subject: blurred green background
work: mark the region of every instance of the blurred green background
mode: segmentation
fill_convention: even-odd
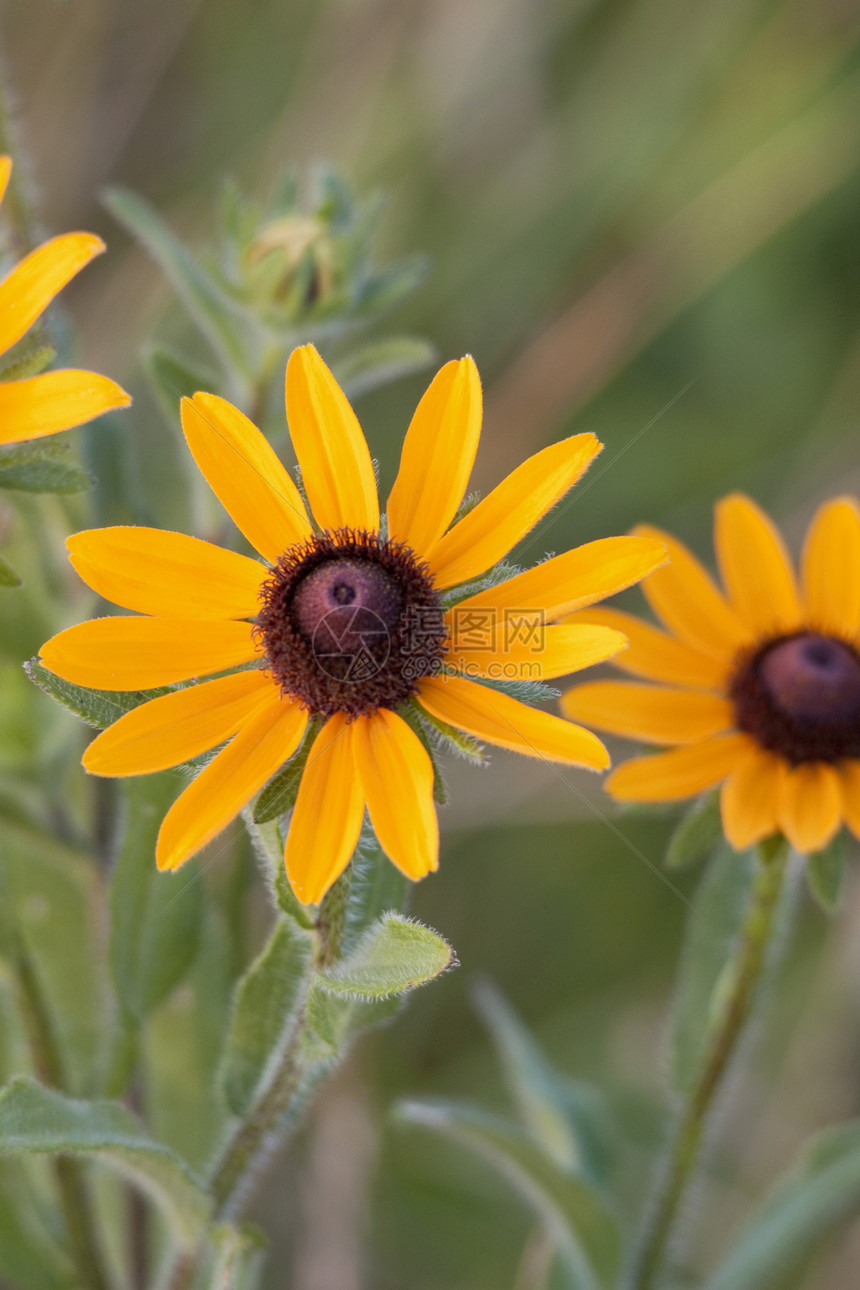
[[[169,426],[150,396],[137,356],[150,336],[184,336],[171,287],[99,203],[103,186],[120,183],[147,197],[193,248],[212,244],[219,185],[231,174],[249,195],[265,195],[288,166],[305,176],[318,158],[334,164],[361,195],[388,194],[376,246],[380,264],[417,250],[429,253],[427,282],[387,323],[432,340],[441,360],[472,352],[485,382],[485,429],[474,484],[485,489],[537,448],[576,430],[596,431],[606,450],[577,494],[522,549],[528,560],[648,520],[672,529],[707,556],[713,500],[731,489],[746,489],[771,510],[795,545],[819,500],[836,491],[860,491],[860,5],[851,0],[714,0],[271,0],[4,0],[5,67],[43,231],[89,228],[104,235],[110,251],[64,293],[79,362],[110,374],[136,394],[136,409],[110,433],[129,437],[143,505],[158,522],[177,525],[178,418]],[[272,1165],[257,1211],[276,1236],[267,1285],[307,1290],[522,1290],[538,1285],[531,1219],[492,1174],[448,1144],[389,1123],[388,1106],[402,1094],[456,1094],[504,1107],[499,1070],[469,1002],[470,981],[482,973],[496,980],[560,1066],[607,1087],[628,1133],[623,1183],[634,1211],[661,1129],[662,1029],[692,876],[660,878],[669,818],[613,814],[592,777],[496,753],[490,771],[457,764],[444,813],[441,871],[416,890],[412,911],[454,942],[462,967],[418,995],[393,1027],[364,1043],[319,1106],[289,1162]],[[724,1248],[728,1231],[809,1130],[858,1110],[860,895],[852,882],[842,916],[828,931],[818,911],[803,908],[798,948],[781,985],[779,1017],[722,1125],[727,1146],[699,1200],[698,1230],[703,1263]],[[30,699],[16,670],[50,632],[33,595],[12,604],[4,595],[5,768],[34,755]],[[394,479],[399,441],[426,378],[416,375],[357,401],[384,486]],[[69,622],[87,605],[58,555],[75,515],[48,501],[39,513],[44,540],[54,544]],[[836,1290],[855,1283],[860,1231],[820,1262],[809,1285]],[[57,723],[49,737],[79,739],[77,727]]]

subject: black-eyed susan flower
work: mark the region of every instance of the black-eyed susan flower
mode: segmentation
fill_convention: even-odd
[[[110,410],[128,405],[131,399],[116,383],[101,375],[81,370],[69,369],[52,371],[23,379],[5,379],[0,371],[0,446],[38,438],[80,425]],[[24,336],[64,286],[105,247],[101,239],[89,233],[76,232],[59,236],[41,245],[23,259],[0,283],[0,355],[4,354]],[[13,164],[8,156],[0,156],[0,202],[6,191]]]
[[[720,785],[724,834],[737,850],[780,832],[802,853],[813,853],[828,844],[843,822],[860,838],[860,511],[854,498],[840,497],[821,506],[806,536],[798,581],[780,536],[768,517],[749,499],[735,493],[716,506],[715,545],[724,593],[681,542],[648,526],[635,530],[665,541],[671,561],[642,584],[647,600],[669,634],[617,610],[577,613],[570,621],[611,626],[628,634],[629,649],[615,661],[622,669],[661,685],[603,681],[575,687],[561,699],[564,712],[604,730],[671,749],[620,764],[605,784],[617,799],[653,802],[687,798]]]
[[[227,673],[155,698],[123,716],[92,742],[83,761],[87,769],[103,776],[140,774],[170,768],[229,741],[173,804],[161,827],[156,858],[160,868],[175,869],[216,835],[299,747],[311,720],[319,727],[307,757],[286,841],[285,864],[300,900],[317,903],[346,866],[359,837],[365,806],[384,852],[414,881],[437,866],[438,837],[433,795],[434,769],[425,744],[403,715],[406,706],[487,742],[548,759],[601,768],[609,764],[605,748],[592,733],[485,684],[487,677],[549,679],[606,658],[626,643],[613,627],[556,625],[554,620],[638,580],[666,558],[663,545],[648,535],[594,541],[493,586],[474,589],[450,609],[442,594],[487,572],[566,493],[601,447],[590,434],[577,435],[537,453],[455,523],[476,452],[481,424],[481,389],[471,358],[444,365],[421,400],[406,436],[399,471],[382,521],[371,456],[352,408],[313,346],[292,353],[286,373],[286,413],[313,522],[298,489],[260,431],[228,401],[204,392],[182,401],[182,428],[196,463],[238,527],[265,563],[181,534],[128,526],[83,532],[69,539],[70,560],[83,579],[102,596],[141,615],[101,618],[67,629],[43,646],[42,661],[52,672],[79,685],[121,691],[173,685],[220,672]]]

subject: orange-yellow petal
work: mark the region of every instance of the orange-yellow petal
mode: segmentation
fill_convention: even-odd
[[[259,658],[259,650],[252,636],[252,624],[233,620],[215,621],[169,618],[115,616],[91,620],[66,629],[46,642],[41,651],[41,661],[46,668],[67,681],[92,688],[121,691],[155,688],[228,669]]]
[[[726,681],[727,666],[693,647],[667,635],[637,617],[614,609],[601,607],[586,609],[571,615],[563,621],[573,624],[593,624],[606,626],[622,633],[627,637],[628,647],[614,658],[614,665],[624,671],[652,680],[707,689],[721,689]]]
[[[746,751],[749,742],[746,736],[732,732],[713,736],[705,740],[653,755],[633,759],[618,766],[605,782],[605,789],[619,800],[648,801],[671,801],[693,796],[715,786],[735,767],[740,756]]]
[[[609,756],[601,741],[590,732],[545,711],[529,707],[507,695],[475,682],[459,677],[427,677],[418,684],[418,701],[431,715],[477,738],[526,755],[603,770],[609,765]]]
[[[26,379],[0,382],[0,445],[43,437],[88,422],[108,411],[128,406],[131,401],[130,396],[118,385],[106,377],[82,370],[66,369],[46,373]]]
[[[741,494],[731,494],[716,504],[714,540],[717,559],[727,596],[738,617],[758,636],[791,630],[799,625],[801,614],[793,568],[780,534],[769,518],[752,500]]]
[[[270,692],[250,713],[237,734],[179,796],[166,815],[160,830],[156,847],[156,862],[159,869],[175,869],[200,850],[228,825],[251,798],[297,749],[307,724],[307,714],[296,704],[283,699],[273,686]]]
[[[844,761],[840,766],[840,783],[842,799],[842,808],[846,825],[860,841],[860,760]]]
[[[625,648],[627,638],[613,630],[597,626],[545,626],[539,621],[525,621],[517,638],[506,642],[501,631],[493,649],[470,646],[468,634],[464,639],[458,630],[457,607],[446,616],[450,638],[445,662],[449,666],[469,676],[501,680],[548,680],[565,675],[606,660]]]
[[[418,737],[406,723],[392,711],[383,708],[370,717],[358,717],[353,728],[355,763],[374,830],[382,848],[395,865],[411,880],[416,881],[438,867],[438,825],[433,798],[434,772],[430,757]]]
[[[348,864],[358,840],[364,812],[364,798],[355,760],[354,743],[355,726],[348,723],[343,713],[337,713],[326,722],[314,741],[302,777],[285,847],[285,862],[288,878],[295,894],[303,904],[318,903]]]
[[[245,556],[183,534],[142,527],[120,526],[84,531],[66,539],[70,561],[82,579],[105,599],[140,613],[186,618],[216,619],[252,617],[257,611],[260,584],[268,572],[262,564]]]
[[[125,714],[92,741],[84,754],[83,765],[91,773],[107,776],[147,774],[177,765],[210,750],[232,736],[272,687],[272,680],[259,670],[252,669],[190,686],[149,701]]]
[[[5,352],[22,337],[65,285],[91,260],[106,249],[102,239],[88,233],[71,233],[56,237],[35,249],[16,266],[0,284],[0,353]]]
[[[645,537],[621,536],[597,540],[545,561],[534,568],[465,599],[456,606],[461,612],[470,609],[489,609],[503,618],[507,610],[525,613],[539,611],[547,622],[613,594],[636,582],[657,568],[666,558],[663,543]]]
[[[781,783],[777,811],[780,828],[796,851],[802,854],[814,853],[828,845],[841,825],[842,803],[839,775],[832,765],[821,762],[801,763],[785,775]]]
[[[441,589],[461,583],[486,571],[507,554],[565,494],[583,473],[602,447],[594,434],[577,434],[530,457],[428,549],[425,556],[436,586]]]
[[[199,469],[238,528],[261,555],[273,564],[289,546],[305,541],[312,533],[306,510],[295,484],[263,435],[245,415],[226,400],[214,395],[198,392],[192,399],[184,398],[181,403],[181,418],[186,441]]]
[[[737,850],[744,850],[776,832],[778,828],[777,805],[781,784],[787,769],[785,761],[752,744],[739,759],[736,767],[723,783],[720,800],[723,829],[728,842]]]
[[[662,622],[687,645],[724,664],[733,657],[738,648],[750,642],[754,636],[729,606],[702,565],[682,543],[663,531],[648,525],[639,525],[633,532],[664,542],[669,561],[642,584],[642,589],[652,609]]]
[[[721,697],[707,692],[672,689],[621,681],[597,681],[578,686],[566,692],[561,699],[562,712],[570,718],[628,738],[661,744],[688,743],[701,740],[730,728],[734,720],[731,705]]]
[[[286,369],[286,408],[290,434],[301,469],[303,482],[313,515],[322,529],[347,527],[375,531],[379,528],[379,508],[373,464],[364,435],[353,410],[329,369],[312,345],[306,345],[292,351]]]
[[[423,558],[452,521],[463,498],[474,461],[481,430],[482,400],[480,380],[474,361],[468,357],[447,363],[436,375],[418,405],[404,440],[399,471],[388,501],[387,512],[390,537],[409,545]]]
[[[2,202],[4,196],[11,176],[12,168],[12,163],[11,159],[7,154],[0,156],[0,202]]]
[[[814,518],[807,535],[802,558],[802,577],[806,620],[809,625],[850,639],[860,636],[860,508],[852,497],[839,497],[821,506]]]

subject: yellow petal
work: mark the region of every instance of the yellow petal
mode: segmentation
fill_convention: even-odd
[[[155,850],[158,869],[176,869],[220,833],[298,747],[307,724],[307,714],[298,705],[282,699],[272,687],[268,696],[253,709],[237,734],[179,796],[164,818]]]
[[[737,850],[744,850],[778,831],[777,803],[782,781],[787,771],[786,765],[780,758],[752,744],[739,759],[735,768],[723,784],[720,798],[723,829],[727,840]]]
[[[462,611],[475,608],[499,611],[540,612],[546,622],[615,593],[636,582],[663,563],[666,557],[663,543],[644,537],[623,536],[597,540],[545,561],[534,568],[459,602],[457,608]]]
[[[472,648],[463,644],[459,629],[456,606],[445,618],[451,635],[445,663],[468,676],[502,680],[548,680],[565,675],[606,660],[625,648],[626,638],[619,633],[603,627],[581,625],[575,626],[543,626],[542,622],[526,619],[519,637],[506,642],[501,631],[497,634],[496,649]]]
[[[69,628],[55,636],[41,648],[41,661],[46,668],[66,680],[91,688],[122,691],[154,688],[221,671],[259,658],[260,652],[253,639],[251,624],[232,620],[218,622],[186,619],[115,616],[91,620]]]
[[[758,636],[796,629],[800,621],[801,613],[793,569],[780,534],[765,513],[748,498],[740,494],[732,494],[720,501],[715,508],[715,550],[724,586],[730,602],[739,618]]]
[[[252,617],[257,611],[259,587],[268,570],[255,560],[183,534],[142,527],[119,526],[81,532],[67,539],[70,561],[80,576],[92,589],[113,603],[141,613],[186,618],[219,619]]]
[[[749,746],[747,736],[735,733],[714,735],[703,741],[649,756],[632,759],[618,766],[605,782],[605,789],[619,800],[650,801],[671,801],[693,796],[714,786],[730,773]]]
[[[578,686],[566,692],[561,699],[562,712],[568,717],[625,737],[660,744],[686,743],[701,740],[730,728],[733,722],[732,706],[723,698],[706,692],[672,689],[620,681],[597,681]]]
[[[24,258],[0,284],[0,353],[5,352],[22,337],[65,285],[91,260],[106,249],[102,239],[88,233],[72,233],[59,236],[43,244]]]
[[[364,812],[364,798],[355,762],[354,747],[354,726],[349,725],[344,715],[338,712],[326,722],[314,741],[301,781],[285,847],[285,861],[288,878],[295,894],[303,904],[318,903],[348,864],[358,840]]]
[[[305,490],[316,521],[324,529],[350,528],[376,531],[379,526],[379,508],[373,464],[361,427],[348,401],[321,357],[311,344],[292,351],[286,369],[286,408],[290,434],[301,469]]]
[[[430,714],[480,739],[526,755],[605,770],[609,763],[609,756],[600,740],[590,732],[545,711],[529,707],[507,695],[463,678],[446,676],[426,678],[419,683],[418,700]]]
[[[434,773],[431,761],[419,738],[402,719],[393,712],[383,708],[371,717],[358,717],[354,729],[355,763],[376,836],[388,857],[411,881],[417,881],[438,867],[438,826],[433,797]]]
[[[593,434],[579,434],[549,447],[529,458],[428,549],[425,556],[436,587],[443,589],[461,583],[486,571],[509,552],[565,494],[579,478],[602,447]]]
[[[841,825],[842,798],[839,775],[833,766],[822,762],[803,763],[789,771],[782,780],[777,807],[780,828],[796,851],[802,854],[814,853],[828,845]]]
[[[628,647],[614,659],[614,665],[624,671],[652,680],[707,689],[721,689],[726,679],[727,667],[693,647],[671,637],[632,615],[613,609],[600,607],[582,610],[563,620],[572,624],[598,624],[617,630],[627,637]]]
[[[860,761],[856,760],[842,762],[840,769],[840,783],[842,799],[842,808],[846,825],[860,841]]]
[[[224,399],[207,393],[196,393],[192,399],[184,398],[181,403],[182,427],[190,450],[201,472],[237,527],[264,558],[274,564],[288,547],[304,541],[311,535],[311,529],[304,504],[295,484],[263,435],[245,415]]]
[[[0,445],[38,438],[83,424],[111,410],[129,406],[131,398],[119,385],[105,377],[82,370],[70,369],[49,372],[28,379],[0,382]]]
[[[664,541],[668,555],[668,562],[642,584],[642,589],[654,612],[670,630],[689,646],[724,664],[730,661],[738,649],[753,640],[753,634],[728,605],[705,569],[684,545],[669,534],[647,525],[638,525],[634,532]]]
[[[464,495],[474,461],[481,430],[482,402],[480,379],[473,360],[468,357],[450,362],[439,371],[419,403],[404,440],[399,471],[389,498],[387,508],[390,537],[407,544],[423,558],[445,531],[455,515]]]
[[[83,756],[83,765],[91,773],[107,776],[147,774],[177,765],[210,750],[234,734],[258,704],[272,689],[272,680],[259,670],[249,670],[197,684],[152,700],[128,712],[92,741]]]
[[[808,532],[802,557],[802,578],[807,621],[809,625],[850,639],[860,635],[860,509],[852,497],[841,497],[828,502],[819,509]]]
[[[2,202],[4,196],[11,176],[12,168],[12,163],[11,159],[7,154],[0,156],[0,202]]]

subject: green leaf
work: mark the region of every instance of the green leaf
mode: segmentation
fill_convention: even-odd
[[[416,255],[402,260],[394,265],[378,271],[368,277],[359,289],[356,301],[356,311],[363,315],[378,314],[392,310],[417,289],[426,277],[428,262],[424,256]]]
[[[41,493],[48,492],[67,494],[81,491],[91,484],[90,476],[78,465],[69,459],[69,449],[67,445],[53,441],[47,442],[40,440],[0,449],[0,487],[16,490]]]
[[[149,700],[169,692],[168,688],[146,691],[118,692],[88,689],[64,680],[47,670],[36,657],[23,665],[28,676],[37,686],[67,709],[80,717],[88,724],[98,729],[104,729],[127,712]]]
[[[276,822],[271,820],[259,824],[252,818],[249,808],[244,808],[242,816],[252,844],[254,853],[270,892],[273,905],[295,920],[300,927],[311,930],[316,926],[314,913],[300,903],[292,891],[285,869],[283,844]]]
[[[319,979],[314,978],[308,995],[305,1014],[306,1029],[302,1037],[302,1055],[305,1062],[312,1065],[330,1063],[336,1059],[344,1057],[353,1039],[362,1032],[389,1021],[397,1014],[402,1004],[402,996],[394,995],[371,1002],[329,992]]]
[[[741,1233],[724,1262],[705,1284],[704,1290],[777,1290],[783,1276],[803,1263],[825,1236],[860,1212],[860,1122],[855,1121],[821,1133],[805,1148],[796,1166],[776,1187],[760,1212]]]
[[[752,861],[750,853],[738,854],[725,845],[717,851],[705,872],[694,900],[692,912],[688,922],[681,962],[671,1038],[670,1061],[674,1085],[678,1092],[684,1092],[696,1076],[701,1056],[713,1023],[720,994],[719,986],[736,938],[747,901],[752,877]]]
[[[586,1177],[598,1187],[607,1188],[614,1134],[609,1108],[601,1092],[592,1086],[575,1081],[552,1066],[529,1032],[499,991],[488,981],[480,981],[473,989],[473,998],[490,1032],[503,1065],[507,1081],[525,1125],[550,1158],[563,1170]]]
[[[19,1290],[73,1290],[80,1282],[66,1252],[56,1242],[57,1233],[48,1229],[44,1207],[19,1161],[3,1161],[0,1165],[0,1279]]]
[[[847,851],[844,832],[839,832],[826,849],[807,856],[805,869],[809,890],[826,914],[833,914],[839,910],[842,899],[844,878],[847,861]]]
[[[211,1261],[199,1290],[254,1290],[259,1278],[267,1245],[265,1234],[253,1224],[244,1224],[238,1228],[231,1224],[223,1223],[214,1227],[208,1235],[212,1245]]]
[[[417,922],[395,913],[386,913],[366,931],[350,954],[316,974],[316,979],[323,988],[338,996],[375,1001],[406,992],[426,983],[457,964],[452,947],[437,933]]]
[[[290,919],[281,917],[270,938],[258,957],[249,967],[236,986],[231,1018],[220,1069],[220,1080],[230,1109],[237,1115],[245,1114],[273,1056],[281,1050],[284,1039],[294,1024],[307,989],[311,949],[310,937]]]
[[[114,980],[123,1007],[130,1016],[139,1021],[156,1008],[185,976],[196,953],[203,911],[203,888],[196,863],[190,862],[177,873],[160,873],[155,866],[155,843],[162,820],[177,793],[177,777],[167,772],[123,782],[126,804],[123,841],[110,883],[110,956]]]
[[[383,384],[389,383],[428,368],[437,359],[437,351],[430,342],[417,337],[401,336],[371,341],[354,350],[331,367],[339,383],[350,398],[353,399]]]
[[[477,764],[485,764],[488,759],[482,747],[474,738],[431,714],[417,704],[413,704],[419,719],[428,730],[439,746]]]
[[[599,1290],[614,1285],[619,1265],[620,1243],[616,1218],[604,1199],[584,1178],[561,1171],[532,1138],[519,1129],[479,1109],[467,1105],[441,1100],[403,1102],[396,1109],[397,1120],[436,1131],[479,1155],[501,1173],[545,1225],[555,1241],[570,1290]]]
[[[390,911],[403,911],[409,892],[409,884],[402,872],[393,865],[381,848],[369,822],[364,821],[358,845],[350,863],[347,903],[340,954],[347,955],[354,950],[360,938],[381,915]]]
[[[51,346],[40,346],[23,355],[0,371],[0,382],[17,381],[35,376],[43,372],[56,358],[56,350]]]
[[[205,1227],[210,1209],[209,1197],[178,1156],[152,1139],[121,1103],[104,1100],[94,1101],[75,1100],[27,1079],[16,1078],[0,1092],[0,1155],[72,1153],[91,1156],[125,1176],[131,1176],[161,1207],[177,1238],[187,1245],[194,1243]]]
[[[193,257],[150,205],[128,190],[114,188],[107,190],[103,200],[107,208],[124,227],[141,241],[163,270],[192,317],[231,372],[245,378],[254,366],[254,354],[260,352],[262,344],[259,326],[247,311],[239,308]]]
[[[23,585],[23,581],[11,566],[0,556],[0,586],[11,587],[17,587]]]
[[[697,799],[675,829],[669,841],[666,856],[666,868],[678,870],[703,861],[712,853],[723,836],[718,794],[712,793]]]
[[[153,345],[144,354],[144,366],[157,399],[169,423],[175,424],[179,415],[179,406],[182,397],[191,397],[198,391],[218,393],[219,379],[210,371],[200,367],[180,353],[163,346]]]
[[[294,807],[300,783],[306,764],[309,753],[321,725],[319,719],[312,719],[309,723],[298,749],[286,764],[262,790],[255,804],[253,818],[255,823],[264,824],[280,816]]]

